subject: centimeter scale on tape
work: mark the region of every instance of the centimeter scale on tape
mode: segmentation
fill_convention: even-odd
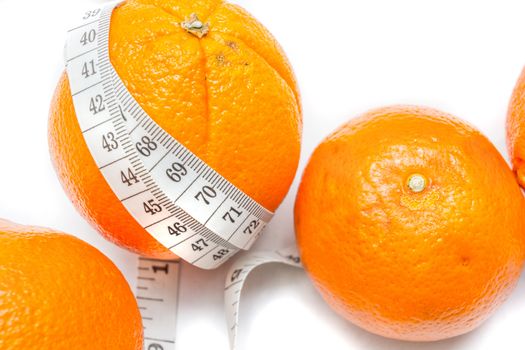
[[[273,215],[273,214],[232,184],[185,147],[153,121],[130,94],[110,62],[109,51],[109,37],[110,19],[115,5],[86,12],[81,24],[69,31],[65,52],[66,64],[76,115],[89,150],[106,181],[126,209],[143,228],[167,248],[183,259],[198,267],[206,269],[216,268],[240,250],[249,249]]]
[[[118,3],[104,7],[86,11],[78,25],[69,31],[65,49],[66,68],[75,110],[84,138],[96,164],[112,190],[135,220],[150,234],[167,248],[186,261],[202,269],[214,269],[242,250],[248,250],[274,215],[224,178],[154,122],[131,95],[113,67],[109,55],[109,36],[111,15]],[[179,300],[180,262],[139,258],[136,295],[143,321],[146,350],[175,350],[176,315]],[[243,256],[232,265],[226,280],[225,295],[226,317],[229,331],[231,348],[235,347],[241,289],[248,274],[257,266],[274,262],[300,266],[298,254],[292,250],[269,252]]]

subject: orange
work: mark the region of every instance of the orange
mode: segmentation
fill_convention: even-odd
[[[298,243],[305,267],[324,299],[341,315],[366,330],[386,337],[415,341],[432,341],[460,335],[477,327],[505,300],[517,282],[525,255],[524,224],[524,200],[509,168],[494,146],[474,128],[451,116],[427,107],[395,106],[372,111],[346,124],[326,139],[314,152],[304,173],[296,200],[295,223]]]
[[[507,146],[513,169],[521,186],[525,186],[525,68],[522,72],[516,85],[511,99],[508,112],[506,130],[507,128]]]
[[[23,226],[0,220],[0,348],[6,350],[14,349],[37,350],[87,349],[141,350],[143,340],[141,318],[135,299],[126,281],[115,265],[99,251],[80,240],[71,236],[43,228]]]
[[[280,46],[266,29],[240,7],[216,0],[176,0],[164,1],[130,0],[117,8],[112,15],[110,34],[110,59],[129,91],[150,116],[163,128],[222,175],[269,210],[275,210],[285,196],[294,177],[299,157],[302,122],[299,93],[292,69]],[[160,258],[172,258],[173,254],[166,249],[138,225],[117,199],[98,170],[86,146],[75,115],[67,76],[63,75],[58,85],[50,110],[49,139],[51,154],[57,173],[67,193],[80,212],[106,237],[120,245],[140,254]],[[197,18],[206,25],[200,30],[186,30],[188,22]]]

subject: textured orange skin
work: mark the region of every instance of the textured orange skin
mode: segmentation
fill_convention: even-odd
[[[492,144],[476,130],[457,119],[438,111],[421,107],[395,106],[372,111],[348,123],[325,140],[314,152],[305,171],[296,201],[295,212],[296,236],[305,267],[325,300],[340,314],[355,324],[369,331],[386,337],[414,341],[433,341],[463,334],[480,325],[507,297],[517,282],[524,258],[524,199],[510,169]],[[422,193],[414,193],[407,186],[408,177],[416,173],[425,176],[430,183]]]
[[[520,76],[513,92],[509,106],[506,129],[507,133],[507,146],[513,169],[520,185],[525,187],[525,68]]]
[[[29,350],[64,350],[68,349],[89,350],[95,349],[130,350],[141,350],[143,339],[141,317],[134,297],[125,279],[115,265],[96,249],[74,237],[42,228],[21,226],[0,219],[0,348],[6,350],[24,349]]]
[[[221,1],[185,0],[145,1],[128,1],[116,9],[111,20],[110,43],[110,58],[116,70],[131,93],[148,114],[164,129],[239,188],[270,210],[275,210],[286,194],[295,174],[299,157],[302,124],[299,93],[293,72],[282,50],[267,30],[241,8]],[[53,161],[59,177],[70,198],[86,219],[108,239],[137,253],[158,258],[173,258],[173,254],[167,250],[137,224],[116,198],[98,170],[86,146],[74,112],[68,80],[64,74],[58,85],[50,110],[49,142]],[[210,32],[201,40],[182,29],[180,23],[193,12],[204,22],[210,22]]]

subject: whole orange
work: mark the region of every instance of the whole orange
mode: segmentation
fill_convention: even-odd
[[[513,169],[521,186],[525,186],[525,68],[521,74],[513,92],[509,106],[506,129],[507,133],[507,146]]]
[[[372,111],[351,121],[327,138],[314,152],[305,171],[296,200],[295,221],[297,240],[305,267],[323,297],[340,314],[355,324],[369,331],[386,337],[415,341],[432,341],[460,335],[477,327],[505,300],[517,282],[525,256],[524,200],[511,171],[494,146],[474,128],[451,116],[433,109],[408,106],[395,106]]]
[[[129,0],[115,9],[111,19],[110,38],[110,59],[117,72],[132,95],[150,116],[164,129],[232,183],[270,210],[275,210],[285,196],[294,177],[299,157],[302,122],[299,92],[291,67],[280,46],[266,29],[240,7],[216,0],[171,0],[167,1]],[[114,242],[140,254],[160,258],[172,258],[173,254],[163,247],[134,220],[114,195],[102,176],[86,146],[75,115],[67,77],[64,73],[59,83],[50,110],[49,141],[53,162],[65,190],[79,211],[105,236]],[[201,31],[187,31],[185,24],[190,18],[197,18],[206,25]]]
[[[68,349],[89,350],[95,349],[132,350],[142,349],[143,334],[141,318],[136,301],[125,279],[115,265],[99,251],[80,240],[71,236],[42,228],[23,226],[0,220],[0,348],[6,350],[14,349],[37,350],[64,350]]]

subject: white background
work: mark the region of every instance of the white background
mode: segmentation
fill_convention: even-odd
[[[313,149],[332,130],[350,118],[371,108],[392,104],[404,103],[428,105],[454,114],[473,123],[505,154],[504,125],[508,99],[525,60],[525,5],[524,1],[436,0],[351,0],[236,0],[271,30],[286,50],[298,76],[304,102],[304,130],[302,159],[298,177],[272,223],[254,249],[283,247],[293,243],[292,208],[300,173]],[[63,68],[62,57],[65,30],[71,22],[90,2],[80,0],[0,0],[0,216],[20,223],[47,226],[77,235],[102,250],[120,267],[134,287],[135,257],[103,240],[76,212],[65,196],[56,178],[49,159],[46,134],[48,106],[57,80]],[[525,283],[523,279],[509,301],[482,327],[467,335],[446,341],[426,344],[397,342],[372,335],[353,326],[337,316],[322,301],[302,271],[276,265],[260,269],[251,277],[243,294],[239,350],[278,349],[453,349],[524,349],[523,328],[525,324]],[[227,267],[214,271],[201,271],[184,264],[182,274],[182,303],[177,334],[178,350],[227,349],[228,345],[222,305],[222,284]]]

